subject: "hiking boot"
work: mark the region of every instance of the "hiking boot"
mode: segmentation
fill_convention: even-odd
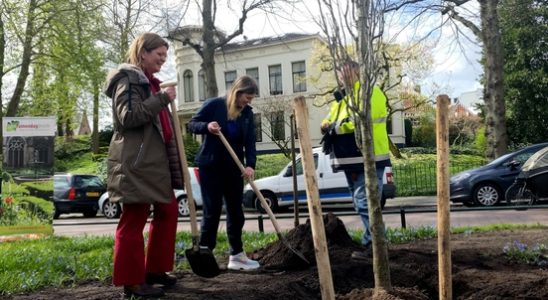
[[[246,255],[245,252],[241,252],[235,255],[230,255],[229,260],[229,262],[227,268],[230,270],[253,270],[257,269],[261,266],[260,265],[257,261],[249,259]]]
[[[145,278],[146,283],[150,285],[156,284],[160,284],[164,286],[165,287],[169,287],[175,285],[177,281],[177,278],[164,272],[160,272],[162,273],[146,273]]]
[[[164,291],[162,289],[153,287],[147,284],[143,284],[139,285],[128,285],[124,286],[124,296],[128,298],[157,298],[161,297],[165,295]]]

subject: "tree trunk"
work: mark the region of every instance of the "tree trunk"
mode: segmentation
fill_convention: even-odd
[[[360,73],[360,82],[359,103],[363,103],[363,110],[360,109],[360,119],[355,128],[360,131],[357,135],[361,133],[361,149],[364,159],[364,166],[367,198],[370,222],[370,229],[372,237],[373,263],[373,268],[375,283],[375,298],[379,295],[381,290],[391,291],[392,287],[390,273],[387,242],[385,236],[385,226],[383,221],[380,200],[380,196],[375,164],[372,133],[371,102],[372,86],[374,85],[376,76],[370,76],[371,70],[376,70],[376,62],[374,45],[376,33],[375,30],[383,30],[376,28],[378,19],[374,19],[377,13],[374,8],[376,5],[367,0],[357,1],[358,29],[358,41]]]
[[[201,64],[204,74],[204,79],[206,94],[206,98],[214,97],[218,97],[218,90],[215,73],[215,59],[214,59],[216,44],[215,40],[216,32],[213,19],[212,18],[212,10],[213,0],[203,0],[203,9],[202,13],[203,25],[203,35],[202,39],[203,41],[202,64]]]
[[[98,128],[99,116],[99,111],[100,89],[100,84],[96,82],[94,82],[93,87],[94,91],[93,92],[93,113],[92,120],[93,118],[92,145],[92,150],[94,154],[99,154],[99,132]]]
[[[3,140],[3,122],[1,122],[1,118],[4,116],[3,107],[1,100],[3,98],[2,95],[3,80],[4,72],[5,50],[6,43],[5,42],[5,36],[3,19],[0,16],[0,140],[4,141]],[[1,147],[0,152],[0,164],[3,164],[3,147]],[[0,8],[0,14],[3,13],[3,8]],[[0,183],[0,191],[1,189],[1,181]]]
[[[23,51],[21,63],[20,72],[16,83],[14,92],[9,102],[7,107],[6,116],[12,117],[16,115],[19,105],[26,83],[29,73],[33,48],[32,42],[34,37],[34,16],[37,5],[36,0],[31,0],[29,4],[29,9],[27,15],[27,22],[26,26],[24,42],[23,47]]]
[[[484,46],[485,68],[485,78],[484,99],[486,106],[486,112],[487,158],[492,159],[499,157],[507,152],[507,129],[505,116],[506,112],[504,99],[503,64],[503,58],[497,9],[498,0],[479,0],[480,6],[482,39]]]

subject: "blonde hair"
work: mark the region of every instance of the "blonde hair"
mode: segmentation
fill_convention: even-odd
[[[232,120],[236,119],[242,110],[242,108],[239,108],[237,104],[237,99],[239,95],[243,93],[248,94],[254,94],[254,95],[258,93],[258,88],[255,80],[248,76],[244,75],[236,79],[227,94],[228,119]]]
[[[149,52],[160,47],[164,46],[169,49],[168,43],[160,36],[154,33],[147,32],[140,35],[134,39],[129,48],[126,54],[126,62],[137,66],[141,67],[141,55],[144,51]]]

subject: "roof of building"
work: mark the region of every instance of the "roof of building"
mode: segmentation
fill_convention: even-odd
[[[477,115],[461,103],[457,102],[456,104],[450,105],[449,109],[449,113],[461,117],[476,117]]]
[[[288,33],[283,35],[277,36],[268,37],[252,39],[245,39],[241,41],[229,43],[223,46],[222,49],[224,51],[228,51],[240,49],[245,48],[265,46],[267,45],[281,43],[303,39],[315,37],[320,38],[318,34],[291,33]]]

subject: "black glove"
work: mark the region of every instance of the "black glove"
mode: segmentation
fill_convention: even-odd
[[[334,92],[333,94],[334,98],[338,101],[342,100],[346,95],[345,89],[343,88],[344,89],[339,89]]]

